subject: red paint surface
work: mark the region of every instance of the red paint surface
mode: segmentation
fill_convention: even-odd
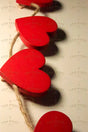
[[[19,52],[14,55],[4,64],[0,70],[0,74],[10,85],[14,84],[21,88],[22,89],[28,92],[34,93],[36,94],[40,94],[47,91],[49,89],[51,81],[50,82],[50,77],[44,72],[39,69],[40,68],[45,64],[45,59],[43,55],[38,51],[33,49],[27,49],[23,50]]]
[[[20,33],[20,37],[24,44],[30,48],[30,46],[40,47],[43,46],[47,45],[49,43],[50,39],[47,33],[51,33],[56,31],[57,29],[57,25],[55,21],[50,18],[42,16],[34,16],[32,17],[27,17],[16,19],[15,23],[16,25],[17,31],[21,32]]]
[[[15,1],[19,4],[30,6],[32,4],[30,3],[35,3],[42,7],[43,6],[45,6],[47,4],[52,3],[53,0],[17,0]]]
[[[49,112],[43,115],[40,119],[35,128],[34,132],[72,132],[72,123],[70,119],[68,118],[70,117],[68,117],[64,114],[60,112],[54,111],[50,111],[52,112]]]

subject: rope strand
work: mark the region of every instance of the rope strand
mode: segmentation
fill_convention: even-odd
[[[31,119],[29,119],[29,117],[26,110],[25,110],[24,106],[22,102],[23,98],[20,93],[18,87],[16,85],[12,85],[12,87],[14,90],[16,97],[17,98],[20,110],[25,120],[25,122],[31,132],[33,132],[33,125]]]
[[[25,100],[24,99],[21,95],[19,91],[19,88],[14,84],[13,83],[12,87],[14,90],[16,97],[17,100],[19,105],[20,110],[24,118],[26,124],[31,132],[35,131],[34,130],[33,124],[30,118],[30,116],[28,116],[28,114],[25,108],[24,109],[24,104],[21,102]],[[13,47],[17,39],[20,35],[20,34],[18,31],[17,33],[13,39],[11,45],[9,53],[9,59],[12,55],[12,53]],[[35,12],[31,15],[34,16],[37,14],[40,9],[40,8],[37,4],[31,3],[31,6],[36,8]],[[1,81],[5,81],[2,77],[1,80]]]
[[[31,3],[31,6],[37,9],[35,11],[32,15],[33,16],[35,16],[40,10],[40,9],[39,5],[35,4],[36,3]]]
[[[11,45],[9,53],[9,59],[12,55],[12,53],[13,47],[17,39],[20,35],[20,33],[18,31],[17,33],[13,39]],[[31,3],[31,6],[35,8],[36,8],[36,9],[32,15],[33,16],[35,16],[40,10],[40,9],[39,5],[35,4],[36,3]],[[21,6],[22,6],[22,5],[21,4]]]
[[[39,11],[40,10],[40,6],[34,3],[31,3],[31,6],[35,8],[36,8],[36,9],[32,16],[35,16]],[[18,7],[21,9],[25,8],[27,6],[20,4],[18,4]]]
[[[13,41],[12,41],[9,53],[9,59],[12,55],[12,53],[13,47],[16,41],[20,34],[18,31],[17,33],[13,39]]]

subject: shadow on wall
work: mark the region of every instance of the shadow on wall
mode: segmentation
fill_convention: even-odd
[[[28,100],[32,101],[41,105],[48,106],[52,106],[60,102],[61,100],[61,96],[59,91],[52,87],[54,86],[51,86],[49,90],[43,95],[40,97],[39,97],[25,96],[24,94],[24,98],[27,100]]]
[[[45,56],[47,57],[56,55],[56,54],[60,52],[58,48],[55,43],[55,42],[59,41],[63,41],[67,39],[66,33],[61,29],[59,27],[58,30],[51,35],[52,34],[49,34],[50,40],[49,44],[43,47],[41,47],[35,48],[38,50]]]
[[[41,7],[40,11],[43,13],[51,12],[61,10],[63,7],[61,3],[59,1],[53,0],[53,3],[46,4],[46,6],[45,7]],[[25,6],[26,9],[30,9],[34,10],[36,8],[29,6]]]
[[[51,86],[48,91],[41,96],[33,97],[29,95],[23,95],[26,100],[28,100],[32,101],[41,105],[47,106],[51,106],[55,105],[61,101],[61,95],[59,91],[51,85]],[[55,70],[54,72],[53,68],[49,67],[51,66],[46,65],[40,69],[47,73],[50,77],[51,79],[55,77]]]
[[[47,6],[41,8],[41,12],[46,13],[47,12],[51,12],[61,10],[63,8],[62,4],[58,1],[54,0],[53,3],[54,4],[47,4]]]

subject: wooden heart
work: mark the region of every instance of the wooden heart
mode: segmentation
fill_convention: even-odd
[[[48,90],[50,86],[51,81],[49,76],[44,72],[39,69],[40,68],[45,64],[45,59],[43,55],[38,51],[34,49],[25,49],[21,51],[12,56],[2,67],[0,70],[0,74],[4,80],[6,80],[10,85],[14,84],[21,88],[22,89],[30,93],[40,94]]]
[[[38,4],[40,7],[41,5],[41,7],[46,5],[47,4],[52,3],[53,0],[17,0],[15,1],[19,4],[30,6],[32,2],[33,3]]]
[[[55,21],[50,18],[42,16],[31,16],[33,17],[28,17],[16,19],[15,23],[16,25],[17,31],[21,32],[20,33],[20,37],[24,44],[29,47],[31,46],[35,46],[39,47],[44,46],[48,44],[50,39],[47,33],[51,33],[56,31],[57,29],[57,25]]]
[[[72,132],[72,124],[70,119],[64,114],[60,112],[56,111],[53,111],[49,112],[43,115],[40,119],[35,128],[34,132]]]

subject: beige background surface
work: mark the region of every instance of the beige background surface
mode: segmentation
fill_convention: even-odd
[[[74,132],[87,132],[88,130],[88,52],[88,1],[86,0],[73,0],[75,1],[69,0],[60,0],[56,2],[55,1],[56,5],[53,9],[58,9],[58,10],[51,12],[46,12],[45,14],[50,17],[56,21],[60,30],[59,29],[60,40],[62,37],[62,41],[55,41],[53,45],[48,50],[49,53],[53,48],[52,53],[52,55],[47,56],[46,59],[46,65],[47,65],[52,68],[50,69],[49,67],[48,72],[50,73],[54,73],[52,80],[53,90],[53,94],[51,98],[51,94],[43,99],[41,100],[42,106],[38,103],[34,103],[33,101],[27,100],[26,101],[27,106],[32,118],[35,125],[41,116],[45,113],[51,110],[55,110],[63,112],[68,115],[71,119],[73,123]],[[8,58],[8,53],[10,46],[11,40],[12,42],[13,37],[16,33],[16,31],[14,23],[15,19],[21,17],[30,16],[33,12],[33,10],[25,9],[22,10],[18,9],[16,4],[14,0],[9,0],[5,1],[0,0],[0,67],[5,63]],[[24,122],[24,120],[19,110],[18,104],[15,97],[14,93],[6,83],[0,82],[0,132],[14,132],[18,131],[27,132],[29,131]],[[14,53],[24,48],[26,48],[22,43],[20,39],[18,39],[17,42],[14,47]],[[37,14],[38,15],[45,15],[42,12]],[[47,106],[47,101],[49,104],[49,106]],[[59,96],[60,93],[60,98]],[[50,105],[53,104],[55,105]]]

